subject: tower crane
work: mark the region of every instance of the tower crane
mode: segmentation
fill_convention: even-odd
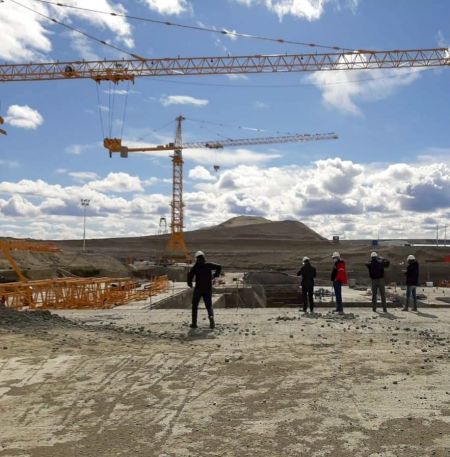
[[[0,83],[26,81],[91,79],[97,82],[108,81],[116,84],[122,81],[134,81],[136,77],[148,77],[240,74],[310,72],[385,69],[396,69],[446,67],[450,66],[450,48],[422,48],[417,49],[383,50],[377,51],[367,50],[341,51],[325,53],[281,54],[262,55],[188,57],[166,58],[145,58],[137,56],[132,59],[52,62],[4,65],[0,65]],[[182,233],[183,218],[182,185],[182,155],[181,134],[181,121],[178,120],[176,142],[171,146],[167,145],[158,150],[173,150],[174,176],[174,202],[172,206],[172,246],[178,248],[185,256],[186,250]],[[119,142],[105,144],[111,153],[118,152],[124,157],[134,148],[126,148]],[[254,144],[247,140],[237,140],[234,144],[210,142],[208,147],[222,145]]]
[[[169,260],[177,259],[186,261],[191,260],[184,240],[183,230],[184,224],[183,183],[183,163],[182,150],[196,148],[217,149],[221,149],[227,146],[240,146],[283,143],[303,142],[323,140],[331,140],[339,138],[335,133],[321,134],[300,134],[260,138],[240,139],[229,139],[221,141],[207,141],[187,143],[182,143],[182,122],[186,119],[182,116],[176,117],[176,127],[175,142],[164,145],[144,147],[129,147],[122,145],[122,140],[118,138],[104,138],[104,147],[109,150],[110,158],[113,153],[120,153],[121,158],[127,158],[129,153],[142,152],[173,151],[172,160],[173,183],[171,209],[171,232],[163,258]]]

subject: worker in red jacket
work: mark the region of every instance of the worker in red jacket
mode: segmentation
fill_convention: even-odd
[[[331,274],[331,279],[333,286],[336,302],[336,310],[339,314],[343,314],[342,289],[342,285],[347,284],[347,278],[346,267],[345,263],[338,252],[333,252],[332,258],[334,263],[333,268]]]

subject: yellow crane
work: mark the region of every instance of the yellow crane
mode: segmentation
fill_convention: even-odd
[[[171,209],[171,232],[163,258],[164,262],[176,260],[189,261],[190,256],[186,246],[183,233],[184,223],[183,180],[183,161],[182,149],[202,148],[209,149],[220,149],[227,147],[284,143],[305,142],[323,140],[333,140],[339,138],[335,133],[307,134],[299,134],[258,138],[234,139],[182,143],[182,122],[186,119],[180,115],[176,120],[175,142],[163,145],[144,147],[130,147],[123,145],[121,138],[104,138],[104,147],[109,150],[110,158],[113,153],[119,153],[122,158],[127,158],[129,153],[142,152],[173,151],[172,162],[173,183]]]

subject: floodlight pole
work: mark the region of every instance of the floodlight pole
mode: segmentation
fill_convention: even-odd
[[[85,251],[86,245],[86,210],[89,205],[90,201],[89,199],[81,199],[81,205],[83,208],[83,252]]]

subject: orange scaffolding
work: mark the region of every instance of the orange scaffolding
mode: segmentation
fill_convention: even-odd
[[[25,309],[77,309],[110,308],[137,300],[144,300],[168,289],[169,282],[167,276],[154,277],[146,286],[141,286],[134,280],[127,278],[64,278],[11,283],[0,284],[0,299],[6,307],[20,310]]]

